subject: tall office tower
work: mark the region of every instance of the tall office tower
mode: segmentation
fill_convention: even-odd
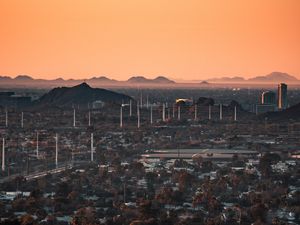
[[[276,105],[276,94],[274,92],[270,91],[264,91],[261,96],[261,104],[265,104]]]
[[[280,83],[278,86],[278,108],[279,110],[286,109],[287,107],[287,85],[284,83]]]

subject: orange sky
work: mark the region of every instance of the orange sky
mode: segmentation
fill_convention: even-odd
[[[266,74],[275,71],[287,72],[300,78],[300,0],[0,0],[0,75],[15,76],[19,74],[27,74],[36,78],[84,78],[103,75],[113,78],[124,80],[133,75],[143,75],[147,77],[162,75],[172,78],[197,79],[206,79],[210,77],[231,76],[237,75],[247,77]]]

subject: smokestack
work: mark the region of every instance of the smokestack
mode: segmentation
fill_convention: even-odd
[[[130,99],[129,107],[130,105],[129,111],[129,115],[131,118],[132,114],[132,100]]]
[[[37,131],[36,138],[36,156],[38,159],[39,155],[39,134]]]
[[[181,118],[181,108],[182,107],[178,106],[178,120],[182,119]]]
[[[197,120],[197,104],[195,104],[195,107],[194,112],[195,110],[194,120]]]
[[[120,128],[124,127],[123,126],[123,107],[121,104],[120,111]]]
[[[56,144],[55,142],[55,164],[57,168],[58,165],[58,135],[56,132],[55,140]]]
[[[209,105],[209,112],[208,119],[211,120],[211,105]]]
[[[220,119],[221,121],[223,117],[222,112],[222,104],[220,104],[220,113],[219,117],[220,115]]]
[[[5,140],[3,137],[2,142],[2,171],[5,171]]]
[[[76,127],[76,111],[74,107],[73,112],[73,127]]]
[[[91,133],[91,160],[93,163],[94,159],[93,155],[94,151],[94,147],[93,144],[94,140],[93,133]]]
[[[88,125],[90,128],[91,124],[91,114],[89,110],[88,115]]]
[[[234,110],[234,121],[237,121],[237,107],[235,105]]]

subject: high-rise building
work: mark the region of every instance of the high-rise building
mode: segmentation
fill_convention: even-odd
[[[287,107],[287,85],[284,83],[280,83],[278,86],[278,108],[279,110],[286,109]]]
[[[270,91],[264,91],[261,96],[261,104],[265,104],[264,105],[268,104],[272,105],[276,105],[276,94],[274,92]]]

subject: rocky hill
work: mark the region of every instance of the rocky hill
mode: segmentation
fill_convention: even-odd
[[[106,103],[120,103],[123,101],[128,101],[131,99],[129,96],[108,90],[99,88],[94,88],[90,87],[87,83],[83,83],[73,87],[60,87],[52,89],[51,91],[41,97],[41,98],[35,103],[39,105],[58,106],[64,107],[65,106],[70,106],[74,104],[87,106],[87,103],[91,103],[97,100],[100,100]]]

